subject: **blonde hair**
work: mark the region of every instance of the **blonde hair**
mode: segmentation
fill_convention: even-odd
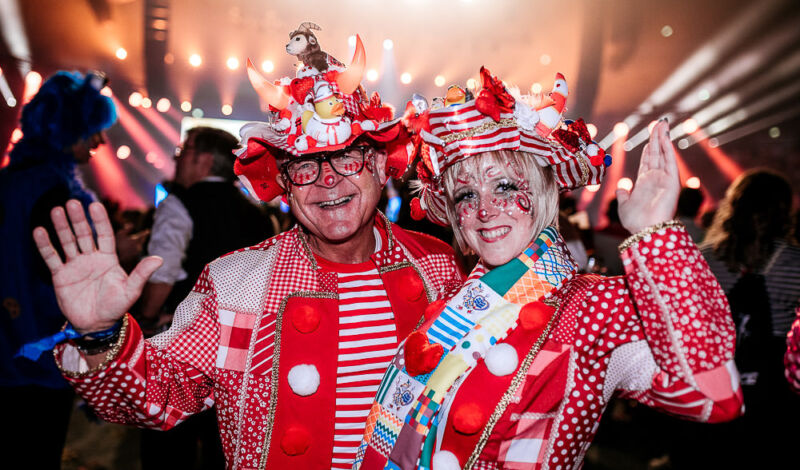
[[[446,198],[446,214],[460,248],[464,252],[467,247],[460,229],[455,209],[454,196],[457,185],[457,175],[462,169],[472,174],[477,174],[480,166],[485,160],[504,168],[509,161],[520,169],[529,186],[529,191],[532,198],[532,215],[534,222],[531,239],[549,225],[556,225],[558,216],[558,198],[559,190],[553,172],[539,166],[534,156],[526,152],[505,150],[496,150],[469,157],[454,164],[445,170],[442,176],[442,182]]]

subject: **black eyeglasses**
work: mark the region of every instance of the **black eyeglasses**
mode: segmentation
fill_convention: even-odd
[[[316,155],[293,160],[282,165],[282,173],[294,186],[303,186],[315,183],[320,176],[322,163],[327,162],[336,173],[342,176],[350,176],[360,173],[364,166],[365,157],[368,153],[369,147],[363,146],[357,146],[330,152],[322,152]]]

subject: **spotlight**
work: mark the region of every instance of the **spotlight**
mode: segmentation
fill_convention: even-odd
[[[112,97],[113,93],[109,86],[105,86],[101,89],[100,93],[101,95],[109,97]]]
[[[402,84],[410,84],[412,80],[412,77],[409,72],[408,74],[407,72],[401,75],[400,79]]]
[[[130,106],[134,107],[138,107],[142,104],[143,98],[142,94],[138,92],[134,92],[130,94],[129,99],[128,101]]]
[[[662,36],[666,37],[670,37],[673,33],[673,28],[669,25],[664,25],[661,30],[661,32]]]
[[[434,84],[439,87],[440,87],[444,86],[446,79],[441,75],[437,75],[434,80]]]
[[[192,54],[189,58],[189,64],[194,67],[199,67],[202,63],[202,59],[200,55],[196,54]]]
[[[369,69],[367,72],[366,76],[367,80],[373,82],[377,80],[378,78],[378,72],[374,69]]]
[[[155,152],[151,151],[145,155],[145,160],[149,163],[153,164],[158,158]]]
[[[261,66],[262,70],[266,73],[270,73],[274,71],[274,64],[271,60],[266,60],[262,62]]]
[[[126,59],[128,54],[125,48],[120,47],[116,50],[115,54],[118,59],[122,60]]]
[[[710,91],[704,88],[698,91],[698,99],[702,101],[707,101],[710,97]]]
[[[478,86],[478,81],[473,78],[469,78],[466,83],[467,88],[474,91],[476,90]]]
[[[23,103],[28,103],[38,91],[43,79],[42,78],[41,74],[35,71],[31,71],[26,74],[25,79],[25,84],[23,94]]]
[[[385,39],[383,42],[383,47],[385,50],[389,50],[393,49],[393,41],[390,39]]]
[[[166,98],[160,98],[156,104],[156,108],[158,111],[163,113],[168,111],[170,109],[171,105],[170,100]]]
[[[539,59],[541,64],[544,65],[549,65],[551,62],[551,57],[547,54],[542,54]]]
[[[183,101],[180,106],[181,110],[185,112],[190,112],[192,108],[192,106],[191,102],[187,101]]]
[[[594,124],[588,123],[586,126],[591,138],[594,139],[598,132],[597,128]]]
[[[687,134],[691,134],[697,131],[698,129],[698,125],[697,123],[694,119],[690,118],[683,122],[682,126],[683,132]]]
[[[768,134],[771,138],[775,139],[779,137],[780,137],[781,133],[779,127],[775,126],[773,126],[768,130]]]
[[[614,135],[618,138],[626,137],[629,132],[629,127],[626,123],[622,122],[616,123],[613,129]]]
[[[586,186],[586,190],[591,193],[596,193],[601,187],[600,183],[595,185],[588,185]]]
[[[633,186],[633,181],[629,178],[626,177],[619,179],[617,183],[617,189],[623,189],[628,191],[632,190]]]
[[[685,183],[686,187],[694,189],[699,189],[701,185],[700,183],[700,179],[698,177],[694,176],[689,178],[688,178]]]
[[[144,97],[143,99],[142,97],[141,104],[142,108],[148,109],[152,106],[152,102],[151,101],[148,97]]]
[[[20,128],[15,128],[12,133],[11,136],[11,143],[15,144],[23,137],[23,133]]]
[[[166,53],[163,59],[164,63],[170,65],[174,63],[175,58],[173,53]]]
[[[533,83],[531,86],[531,92],[534,94],[539,94],[541,93],[543,88],[541,84],[539,83]]]
[[[239,60],[235,57],[229,57],[226,62],[227,67],[231,70],[236,70],[239,66]]]
[[[708,140],[708,144],[710,148],[717,148],[719,145],[719,140],[715,137],[713,137]]]
[[[200,108],[195,108],[191,113],[194,118],[202,118],[204,115],[204,113],[202,109]]]
[[[222,114],[227,116],[231,115],[233,110],[231,105],[229,104],[224,104],[221,108],[221,110]]]
[[[678,139],[677,145],[679,149],[683,150],[689,147],[689,143],[688,139],[684,138],[683,138],[679,140]]]
[[[131,154],[131,150],[129,146],[125,145],[120,145],[122,146],[118,147],[116,155],[120,160],[124,160],[128,158]]]

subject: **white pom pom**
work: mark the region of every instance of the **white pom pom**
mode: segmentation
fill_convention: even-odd
[[[302,396],[308,396],[316,392],[320,383],[320,376],[315,366],[308,364],[302,364],[292,367],[288,374],[288,380],[290,387],[295,394]]]
[[[539,121],[539,114],[525,103],[519,100],[515,102],[514,111],[514,115],[517,121],[517,124],[524,129],[532,132]]]
[[[518,356],[516,350],[510,345],[506,343],[499,343],[488,350],[485,357],[485,362],[488,369],[494,376],[503,376],[511,374],[516,370],[518,363]]]
[[[461,468],[460,464],[456,456],[452,452],[448,451],[440,450],[433,455],[432,460],[432,470],[460,470]]]

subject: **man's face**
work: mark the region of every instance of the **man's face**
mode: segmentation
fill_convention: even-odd
[[[185,188],[191,187],[192,185],[206,177],[210,168],[210,161],[205,161],[209,159],[213,160],[213,156],[208,153],[202,153],[198,152],[195,144],[195,136],[191,135],[176,151],[175,160],[175,182]]]
[[[98,132],[88,137],[88,139],[82,139],[72,145],[71,150],[76,162],[80,164],[88,163],[96,148],[102,144],[106,143],[104,132]]]
[[[385,170],[386,154],[367,147],[364,158],[364,167],[358,174],[343,176],[333,170],[329,162],[322,162],[318,179],[312,184],[297,186],[283,178],[283,186],[288,185],[289,201],[294,215],[311,236],[326,244],[334,244],[344,242],[371,225],[383,186],[386,181]]]
[[[481,258],[486,266],[491,268],[503,265],[520,254],[533,237],[534,215],[533,199],[528,184],[521,171],[512,164],[500,165],[488,159],[483,159],[476,167],[463,165],[458,170],[457,181],[452,193],[458,225],[464,240]]]

